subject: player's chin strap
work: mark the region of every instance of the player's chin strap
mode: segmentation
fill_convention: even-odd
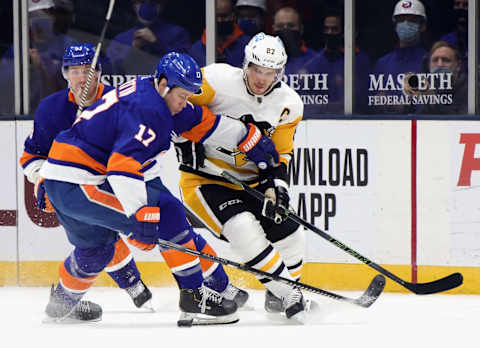
[[[416,294],[422,295],[427,294],[431,294],[449,290],[460,286],[463,282],[463,278],[462,274],[457,272],[431,282],[423,283],[414,283],[405,281],[381,266],[370,260],[315,226],[301,218],[295,212],[279,207],[278,206],[277,211],[298,224],[302,225],[308,229],[362,262],[375,270],[391,279],[402,286]],[[230,182],[240,187],[253,197],[263,202],[265,199],[265,195],[243,182],[206,159],[203,165]]]

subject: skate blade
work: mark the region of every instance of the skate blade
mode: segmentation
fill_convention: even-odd
[[[310,299],[305,299],[305,312],[315,312],[319,310],[320,308],[319,304],[315,301]]]
[[[101,321],[101,317],[99,318],[94,319],[90,320],[82,320],[69,317],[68,316],[59,318],[54,318],[47,316],[45,316],[45,317],[42,321],[43,324],[80,324],[96,322]]]
[[[145,302],[140,308],[140,309],[144,309],[149,311],[153,313],[156,312],[155,308],[154,308],[151,300],[149,300]]]
[[[230,324],[238,322],[239,318],[237,313],[233,313],[229,315],[221,316],[209,316],[196,313],[191,313],[181,312],[180,317],[177,322],[177,326],[182,327],[187,327],[205,325],[215,325]]]
[[[290,323],[300,325],[304,325],[306,322],[306,314],[305,310],[303,311],[301,311],[295,314],[289,318],[288,319]]]

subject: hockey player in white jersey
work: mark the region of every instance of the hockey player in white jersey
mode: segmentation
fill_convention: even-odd
[[[259,170],[256,165],[245,156],[243,147],[251,135],[247,135],[244,142],[235,147],[212,146],[182,142],[177,143],[176,149],[182,162],[180,186],[185,204],[195,213],[198,218],[221,238],[229,241],[232,248],[246,265],[291,279],[298,280],[302,270],[304,250],[303,228],[275,212],[274,205],[286,208],[289,204],[287,168],[293,152],[293,140],[296,128],[303,115],[303,103],[297,93],[281,81],[287,59],[283,44],[279,38],[260,33],[253,37],[245,49],[245,60],[242,70],[226,64],[212,64],[202,68],[204,78],[200,93],[189,98],[194,104],[207,105],[212,112],[244,121],[251,133],[259,129],[273,141],[280,156],[280,164],[265,170]],[[265,309],[269,312],[285,312],[287,317],[302,321],[305,313],[305,301],[300,290],[259,276],[259,279],[267,287]],[[267,198],[263,204],[201,165],[204,157],[243,181],[253,185],[259,190],[265,193]]]

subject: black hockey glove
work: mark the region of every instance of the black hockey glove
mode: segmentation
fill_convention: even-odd
[[[184,142],[179,142],[174,143],[175,148],[178,161],[182,164],[190,167],[196,170],[204,166],[205,156],[205,150],[203,144],[199,143],[195,143],[190,141],[186,141]]]

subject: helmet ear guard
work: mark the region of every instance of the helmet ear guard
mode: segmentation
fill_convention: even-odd
[[[158,82],[164,77],[167,81],[167,88],[162,97],[170,90],[177,86],[193,93],[197,92],[200,88],[202,84],[202,73],[200,68],[193,58],[186,54],[174,52],[171,52],[162,57],[162,59],[157,64],[156,70],[154,74],[155,84],[158,90]]]

